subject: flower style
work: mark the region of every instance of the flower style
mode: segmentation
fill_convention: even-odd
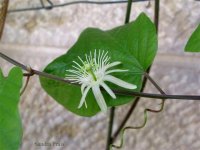
[[[73,61],[74,65],[72,65],[73,69],[67,70],[66,71],[71,74],[66,74],[66,79],[70,81],[72,83],[77,83],[81,85],[81,89],[82,95],[78,108],[81,108],[84,103],[87,109],[86,98],[87,94],[91,88],[92,90],[95,98],[101,110],[101,111],[106,112],[107,108],[107,106],[103,96],[101,92],[100,87],[101,87],[114,99],[116,99],[116,96],[112,90],[107,86],[105,82],[107,81],[127,89],[135,89],[138,87],[137,86],[126,82],[122,80],[111,75],[109,74],[116,72],[125,72],[129,70],[115,69],[109,69],[122,63],[118,61],[110,63],[110,61],[109,63],[110,57],[109,58],[108,53],[103,50],[99,50],[97,55],[97,53],[96,49],[93,55],[90,51],[89,55],[85,54],[85,61],[78,56],[78,58],[80,61],[80,63]]]

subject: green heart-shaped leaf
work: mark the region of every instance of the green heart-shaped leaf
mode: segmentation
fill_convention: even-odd
[[[200,23],[199,25],[196,29],[192,34],[187,43],[185,47],[185,51],[188,52],[200,52]]]
[[[8,76],[9,77],[4,77],[0,68],[0,149],[3,150],[18,150],[21,144],[22,134],[22,127],[18,107],[20,96],[20,90],[22,86],[22,79],[23,75],[21,69],[17,68],[13,68],[10,72]]]
[[[113,75],[129,83],[137,85],[136,91],[139,91],[142,83],[142,73],[151,65],[156,54],[157,48],[157,37],[155,27],[149,18],[143,13],[135,20],[135,21],[125,25],[107,31],[103,31],[99,29],[95,28],[88,28],[82,32],[78,40],[72,48],[65,54],[59,57],[52,62],[45,68],[44,72],[56,75],[64,78],[66,73],[66,69],[71,69],[73,62],[71,61],[78,61],[78,56],[84,59],[85,58],[85,54],[89,54],[90,50],[94,54],[95,49],[108,51],[109,56],[111,56],[110,62],[119,61],[123,63],[116,69],[128,69],[128,72],[118,73],[114,73]],[[70,85],[49,79],[45,78],[40,78],[41,84],[47,93],[52,96],[55,100],[61,104],[70,111],[82,116],[92,116],[100,111],[99,107],[91,91],[91,89],[86,98],[88,108],[82,107],[79,109],[77,108],[80,102],[82,94],[79,86],[74,85]],[[108,106],[116,106],[124,104],[129,102],[135,98],[128,96],[117,96],[117,99],[112,99],[106,92],[102,92]],[[112,84],[108,84],[110,88],[117,89],[123,89],[119,87]]]

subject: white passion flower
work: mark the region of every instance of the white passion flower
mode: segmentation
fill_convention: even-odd
[[[86,98],[87,94],[90,89],[92,89],[95,98],[101,110],[101,111],[105,112],[107,110],[107,106],[103,96],[101,92],[100,87],[102,87],[113,99],[117,99],[113,91],[107,86],[105,82],[110,82],[124,88],[129,89],[135,89],[138,87],[137,86],[126,82],[122,80],[111,75],[109,75],[115,72],[125,72],[129,70],[114,69],[110,69],[120,64],[122,63],[118,61],[110,63],[109,61],[110,59],[107,52],[100,50],[98,52],[98,55],[96,49],[93,55],[90,51],[89,55],[85,54],[85,60],[84,60],[78,56],[78,58],[80,62],[73,61],[74,65],[72,65],[72,67],[74,69],[66,70],[68,72],[66,75],[66,80],[68,80],[72,83],[77,83],[81,85],[81,89],[82,95],[78,108],[81,108],[84,103],[87,109]]]

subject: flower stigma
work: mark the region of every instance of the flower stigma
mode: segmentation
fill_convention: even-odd
[[[88,63],[84,64],[86,71],[90,74],[91,74],[95,82],[96,80],[97,82],[97,79],[93,71],[92,65],[90,64],[86,64]]]

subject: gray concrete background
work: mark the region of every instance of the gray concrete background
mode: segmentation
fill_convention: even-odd
[[[45,11],[13,13],[9,13],[7,18],[3,37],[0,46],[0,51],[5,53],[23,63],[31,66],[36,69],[42,70],[49,62],[61,54],[65,53],[73,44],[82,30],[89,26],[107,29],[123,24],[124,20],[126,4],[104,5],[96,5],[81,4],[55,9],[51,11]],[[22,97],[20,107],[24,130],[23,141],[21,150],[102,150],[105,146],[108,116],[101,113],[94,117],[90,118],[85,118],[77,116],[69,112],[47,95],[40,86],[37,76],[33,76],[27,90]],[[200,21],[200,2],[196,2],[192,0],[185,1],[177,0],[170,1],[162,0],[161,5],[160,27],[159,38],[159,51],[152,69],[151,75],[168,94],[200,94],[200,76],[199,78],[200,68],[199,66],[200,58],[199,54],[187,54],[183,52],[183,48],[189,36]],[[132,130],[126,134],[124,150],[156,150],[160,149],[165,150],[200,150],[200,103],[193,101],[167,100],[164,111],[158,114],[149,113],[149,119],[146,127],[139,130]],[[137,125],[142,123],[143,119],[143,111],[145,107],[158,108],[159,100],[152,100],[142,99],[127,125]],[[133,10],[131,14],[131,21],[141,12],[144,11],[152,18],[153,14],[153,6],[150,8],[146,8],[147,2],[133,4]],[[39,5],[38,1],[25,0],[16,0],[10,2],[9,9]],[[115,131],[130,105],[129,103],[117,109],[117,116],[114,126]],[[36,146],[37,142],[57,142],[65,145],[52,147],[46,146]],[[0,59],[0,67],[6,72],[10,69],[11,65]],[[145,92],[158,92],[149,83]],[[56,4],[65,0],[54,0]]]

